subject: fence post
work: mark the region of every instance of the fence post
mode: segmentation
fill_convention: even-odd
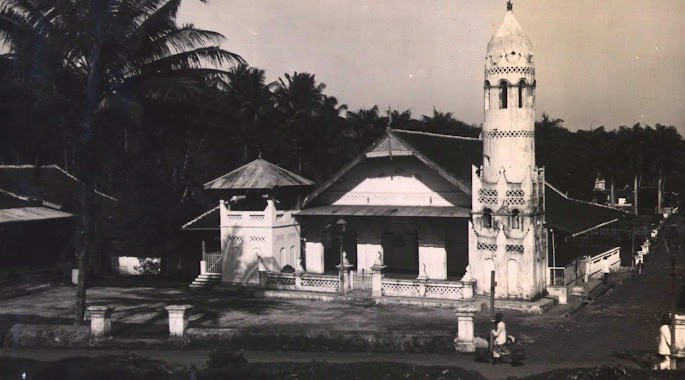
[[[382,265],[379,259],[371,268],[372,270],[372,297],[382,297],[382,271],[386,266]]]

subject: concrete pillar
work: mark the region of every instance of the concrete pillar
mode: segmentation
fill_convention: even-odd
[[[426,293],[426,286],[427,280],[424,276],[420,276],[418,279],[419,283],[418,289],[420,298],[421,297],[425,297]]]
[[[295,279],[295,288],[298,290],[300,290],[302,285],[302,275],[305,273],[301,271],[297,271],[294,273]]]
[[[315,241],[307,241],[305,250],[306,260],[306,269],[308,273],[320,274],[324,274],[324,248],[321,242]]]
[[[258,271],[259,281],[259,286],[263,288],[265,288],[267,284],[267,279],[268,275],[266,271]]]
[[[457,307],[455,312],[457,317],[457,335],[454,340],[454,346],[456,351],[463,352],[475,352],[474,329],[474,319],[477,309],[476,307],[469,305]]]
[[[183,338],[185,330],[188,324],[189,310],[193,307],[190,305],[172,305],[165,307],[169,315],[169,329],[171,338]]]
[[[111,315],[115,307],[107,306],[89,306],[87,309],[89,312],[91,320],[91,335],[96,338],[106,338],[110,336],[111,332]]]
[[[447,255],[443,242],[429,243],[419,242],[419,272],[421,275],[425,264],[425,271],[428,279],[439,280],[443,280],[447,279]]]
[[[681,355],[685,353],[685,314],[675,314],[675,332],[676,352]]]
[[[79,269],[72,269],[71,274],[71,280],[72,284],[77,285],[78,283],[78,279]]]
[[[207,269],[207,264],[205,260],[201,260],[200,263],[200,273],[201,275],[206,273]]]
[[[343,294],[348,294],[352,287],[351,280],[350,271],[353,266],[348,263],[350,262],[346,262],[348,260],[345,260],[345,262],[340,264],[335,267],[339,270],[340,270],[342,266],[343,274]]]
[[[379,260],[371,267],[372,273],[372,297],[382,297],[382,276],[383,278],[382,272],[385,267]]]

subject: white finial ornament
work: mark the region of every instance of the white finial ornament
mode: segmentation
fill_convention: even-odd
[[[374,264],[376,266],[381,266],[382,264],[382,254],[379,250],[378,252],[378,256]]]

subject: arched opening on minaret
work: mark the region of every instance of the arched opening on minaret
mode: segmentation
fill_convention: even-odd
[[[518,209],[514,209],[513,211],[512,209],[511,222],[510,224],[512,229],[517,230],[521,229],[520,217],[520,213]]]
[[[500,109],[507,109],[508,107],[508,83],[505,81],[501,81],[500,84]]]
[[[485,110],[489,110],[490,108],[490,82],[486,80],[484,84],[484,98]]]
[[[526,84],[525,80],[521,80],[519,83],[518,88],[518,108],[523,108],[524,106],[525,92]]]
[[[482,227],[485,228],[492,228],[493,219],[492,214],[492,210],[488,209],[490,208],[485,208],[483,212],[482,221]]]

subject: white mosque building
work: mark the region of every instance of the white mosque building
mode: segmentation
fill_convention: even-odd
[[[491,293],[491,272],[495,272],[495,297],[502,299],[534,300],[544,295],[554,285],[569,286],[568,279],[564,279],[564,267],[577,257],[603,252],[573,252],[564,260],[556,257],[557,245],[565,239],[591,233],[616,223],[622,212],[569,198],[545,181],[544,169],[536,166],[535,157],[536,78],[533,45],[517,21],[510,2],[502,23],[488,44],[485,56],[483,97],[484,121],[480,139],[392,129],[305,198],[303,202],[290,202],[292,209],[279,211],[270,200],[264,209],[253,211],[232,211],[227,202],[183,227],[191,230],[207,220],[220,225],[222,263],[215,273],[204,274],[229,284],[315,292],[357,291],[379,297],[413,297],[464,300]],[[213,181],[205,187],[212,190],[232,190]],[[347,275],[340,277],[341,251],[345,254],[344,265]],[[618,268],[618,251],[611,252],[612,267]],[[555,270],[561,270],[561,283],[555,280]]]

